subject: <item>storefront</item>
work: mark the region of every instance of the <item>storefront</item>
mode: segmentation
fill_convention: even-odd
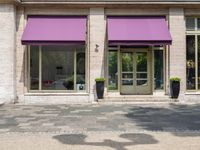
[[[116,17],[108,17],[107,21],[108,23],[108,51],[109,59],[108,64],[109,68],[108,79],[108,90],[117,90],[123,95],[149,95],[153,94],[154,88],[158,89],[163,89],[165,84],[164,81],[164,67],[163,52],[165,47],[171,44],[172,39],[167,26],[166,18],[161,16],[154,17],[150,16],[132,16],[126,17],[122,16],[120,17],[114,16]],[[157,55],[161,55],[161,57],[157,59]],[[158,53],[155,49],[159,49]],[[154,77],[154,72],[156,73]],[[152,65],[156,65],[155,67]]]
[[[81,92],[86,91],[86,68],[85,64],[86,42],[86,17],[60,16],[28,16],[28,21],[22,37],[22,44],[26,45],[28,52],[28,59],[29,91],[32,92]]]
[[[90,103],[96,101],[95,78],[102,77],[106,78],[104,101],[115,100],[123,101],[129,100],[131,101],[143,99],[148,102],[157,100],[161,101],[166,100],[171,101],[169,97],[169,79],[173,76],[177,76],[181,78],[181,88],[179,101],[198,100],[199,90],[199,50],[199,19],[200,11],[186,5],[178,8],[171,4],[166,5],[156,4],[156,9],[151,5],[146,5],[142,8],[138,8],[138,4],[131,3],[131,5],[123,4],[123,8],[105,3],[97,7],[83,1],[84,5],[79,4],[75,5],[70,5],[66,2],[62,5],[58,1],[55,8],[52,4],[47,2],[37,3],[32,3],[25,0],[17,4],[0,4],[0,8],[9,12],[7,15],[0,16],[6,25],[3,33],[9,36],[1,41],[4,50],[1,54],[2,66],[5,71],[1,76],[8,82],[2,83],[3,91],[6,97],[10,96],[6,102],[33,103],[39,104],[44,103],[56,104],[71,103]],[[11,48],[5,44],[10,41],[13,43]],[[3,62],[3,58],[7,58],[8,62]],[[5,89],[9,89],[9,92],[5,94]]]

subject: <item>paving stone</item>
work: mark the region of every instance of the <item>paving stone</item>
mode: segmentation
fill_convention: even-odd
[[[54,126],[54,123],[42,123],[42,126]]]
[[[0,116],[0,131],[7,132],[44,132],[63,131],[67,132],[76,131],[129,131],[135,130],[158,131],[178,131],[176,130],[185,131],[200,131],[200,105],[176,105],[172,104],[164,105],[140,105],[138,106],[133,104],[125,105],[121,104],[115,105],[68,105],[48,106],[49,105],[42,106],[26,106],[6,105],[0,107]]]
[[[29,123],[19,123],[19,125],[17,126],[22,127],[26,127],[32,125]]]

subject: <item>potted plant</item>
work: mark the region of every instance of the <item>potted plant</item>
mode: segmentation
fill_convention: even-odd
[[[182,80],[178,77],[171,77],[170,80],[170,88],[171,98],[176,99],[178,98],[180,90],[180,80]]]
[[[104,91],[104,86],[105,78],[99,77],[101,78],[97,78],[95,79],[96,83],[96,90],[98,99],[103,99]]]

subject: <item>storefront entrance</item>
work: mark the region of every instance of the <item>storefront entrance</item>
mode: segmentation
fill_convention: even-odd
[[[152,70],[151,51],[147,48],[128,48],[124,49],[121,49],[120,54],[120,87],[121,85],[120,92],[122,94],[139,95],[152,94]]]

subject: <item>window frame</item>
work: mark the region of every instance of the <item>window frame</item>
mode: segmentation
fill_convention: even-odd
[[[187,26],[186,29],[186,35],[185,39],[188,37],[186,36],[191,36],[191,35],[195,37],[195,89],[187,89],[187,73],[186,76],[186,91],[191,92],[199,92],[200,90],[199,88],[198,90],[198,65],[199,67],[198,62],[198,36],[200,36],[200,29],[198,29],[198,19],[200,19],[200,17],[196,16],[187,16],[186,15],[185,20],[187,20],[187,18],[194,18],[195,20],[195,26],[194,30],[187,30]],[[187,48],[186,49],[186,64],[187,62]],[[187,42],[185,42],[186,46],[187,47]],[[187,71],[187,67],[186,65],[186,69]],[[185,25],[186,27],[186,24]]]
[[[151,63],[152,71],[152,91],[155,92],[161,92],[166,91],[166,53],[167,47],[163,45],[164,46],[158,47],[153,47],[155,46],[150,47],[152,54],[152,65]],[[120,84],[121,74],[119,73],[121,65],[120,67],[120,50],[121,48],[119,44],[118,46],[114,47],[107,47],[107,55],[108,53],[106,60],[107,65],[106,70],[107,73],[106,78],[106,83],[107,91],[110,92],[120,92],[121,88]],[[117,61],[118,65],[118,88],[115,90],[109,90],[109,58],[108,54],[109,56],[109,51],[117,51],[118,57],[118,63]],[[155,85],[154,66],[154,50],[158,50],[163,51],[163,89],[155,89],[154,83]]]
[[[154,47],[153,45],[152,50],[152,60],[153,58],[152,63],[152,72],[153,84],[152,82],[153,86],[153,91],[166,91],[166,50],[167,50],[166,46],[162,45],[164,46],[158,47]],[[155,89],[155,57],[154,52],[156,51],[162,51],[163,53],[162,57],[163,55],[163,89]]]
[[[78,87],[74,86],[74,90],[46,90],[42,89],[42,45],[38,45],[39,49],[39,89],[37,90],[31,90],[31,83],[30,64],[30,54],[31,45],[29,45],[27,46],[28,52],[28,87],[28,92],[31,93],[86,93],[88,90],[88,77],[87,60],[88,56],[87,55],[87,50],[86,45],[84,46],[85,50],[84,53],[85,51],[85,90],[77,90],[77,88]],[[77,78],[77,50],[78,49],[74,48],[74,85],[76,85]]]
[[[120,72],[119,74],[120,67],[120,63],[119,65],[120,59],[120,46],[115,46],[117,47],[108,47],[107,50],[107,55],[108,53],[106,60],[107,60],[107,64],[106,71],[107,69],[107,73],[106,77],[107,75],[106,80],[107,82],[106,83],[107,91],[110,92],[119,92],[120,90]],[[113,90],[110,90],[109,87],[109,51],[116,51],[117,53],[117,57],[118,61],[117,59],[117,65],[118,79],[118,85],[117,89]]]

